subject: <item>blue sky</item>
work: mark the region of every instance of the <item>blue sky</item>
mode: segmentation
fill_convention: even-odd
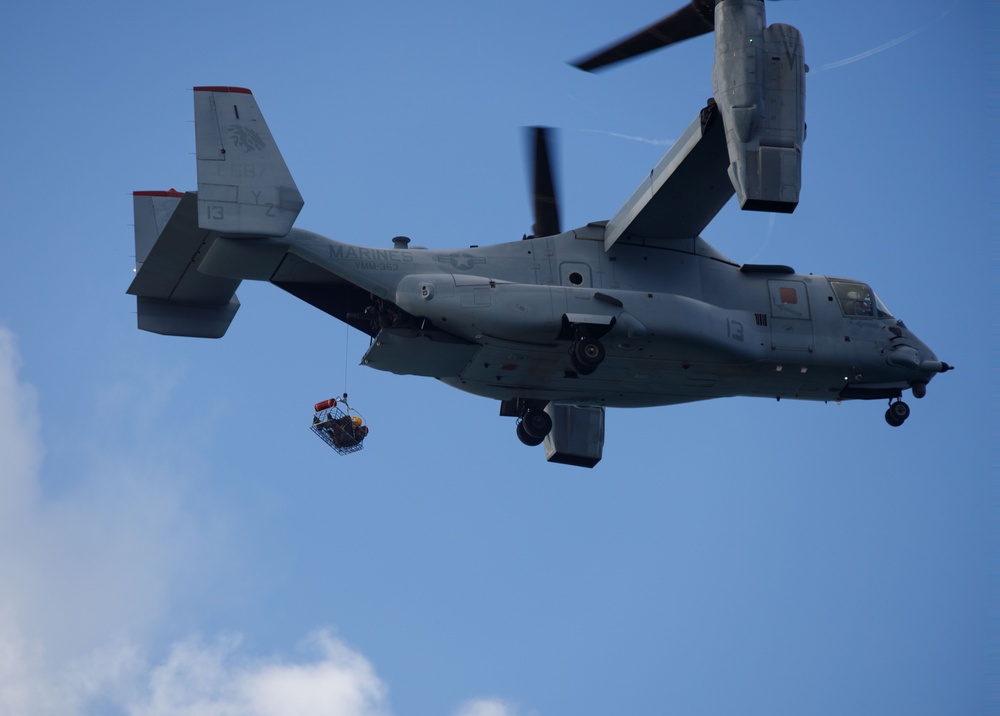
[[[995,586],[996,362],[994,350],[996,191],[996,11],[978,3],[882,2],[858,14],[847,6],[792,1],[768,4],[768,20],[800,27],[809,65],[802,199],[794,215],[742,214],[731,202],[703,236],[732,259],[868,280],[890,309],[957,370],[936,379],[900,430],[883,423],[883,403],[822,404],[735,399],[659,409],[609,410],[604,460],[591,471],[545,463],[541,448],[523,448],[495,405],[428,380],[384,374],[357,366],[368,339],[269,285],[243,284],[240,313],[222,341],[165,338],[137,331],[129,285],[133,263],[131,190],[195,188],[191,86],[225,84],[252,88],[307,203],[296,224],[350,242],[384,247],[399,233],[434,249],[516,240],[531,227],[522,125],[559,126],[563,226],[609,218],[711,95],[711,38],[698,39],[594,76],[565,64],[672,11],[662,3],[442,3],[192,3],[172,4],[18,5],[6,10],[1,51],[6,72],[3,187],[5,270],[0,286],[0,712],[14,714],[362,714],[492,716],[575,714],[928,714],[985,712],[995,680]],[[312,403],[346,390],[373,428],[365,451],[339,458],[308,431]]]

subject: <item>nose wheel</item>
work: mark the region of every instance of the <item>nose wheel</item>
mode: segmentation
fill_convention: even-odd
[[[890,426],[897,427],[901,426],[910,415],[910,409],[908,405],[900,400],[890,401],[889,407],[885,414],[885,420]]]

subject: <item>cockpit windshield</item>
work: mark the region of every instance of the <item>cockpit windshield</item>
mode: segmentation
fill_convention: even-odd
[[[831,280],[830,283],[836,295],[845,316],[892,318],[892,315],[882,302],[866,284],[851,281]]]

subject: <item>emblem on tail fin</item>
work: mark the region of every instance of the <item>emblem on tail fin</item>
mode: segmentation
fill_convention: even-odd
[[[247,153],[264,150],[267,146],[263,139],[251,128],[241,125],[230,125],[227,129],[230,139],[235,147],[242,149]]]
[[[198,185],[197,200],[199,207],[197,222],[198,228],[229,236],[282,237],[289,233],[303,202],[275,141],[249,90],[224,87],[199,87],[194,91],[195,125]]]

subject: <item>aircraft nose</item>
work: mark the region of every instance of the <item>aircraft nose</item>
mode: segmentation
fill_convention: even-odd
[[[922,361],[919,366],[920,372],[926,376],[926,378],[911,381],[910,385],[913,396],[919,399],[925,397],[927,389],[927,382],[937,373],[943,373],[953,369],[955,367],[937,359]]]
[[[926,346],[921,343],[920,345],[923,350],[919,351],[909,346],[900,346],[890,354],[889,362],[900,367],[918,372],[920,377],[911,380],[910,385],[913,396],[919,399],[925,397],[928,383],[934,375],[951,370],[955,367],[941,360]],[[908,349],[904,353],[902,349]]]
[[[900,345],[894,347],[886,356],[887,362],[891,365],[908,370],[916,370],[920,369],[922,363],[920,354],[916,348],[908,345]]]
[[[926,395],[927,385],[934,375],[952,370],[953,366],[939,360],[933,351],[915,336],[898,328],[892,331],[896,340],[903,339],[900,343],[895,345],[888,352],[885,357],[888,364],[909,373],[912,377],[909,382],[914,398],[922,398]]]
[[[943,373],[954,369],[956,367],[945,362],[937,360],[926,360],[921,362],[919,368],[922,372],[937,373]]]

